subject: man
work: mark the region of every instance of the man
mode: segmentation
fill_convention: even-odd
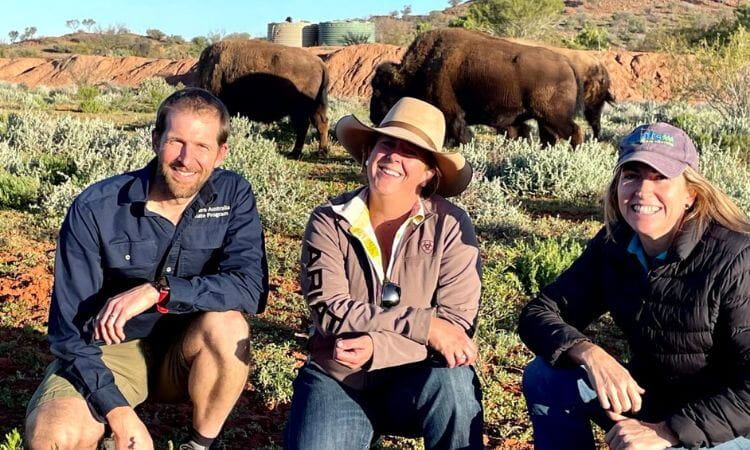
[[[255,314],[263,310],[269,288],[263,236],[254,198],[249,183],[237,174],[217,168],[226,157],[229,116],[223,104],[206,91],[191,87],[171,94],[159,108],[151,143],[157,157],[141,170],[110,178],[90,186],[74,201],[60,231],[55,266],[55,279],[49,323],[50,348],[56,358],[27,408],[27,441],[30,448],[94,449],[109,424],[117,449],[153,448],[150,434],[132,409],[148,396],[158,401],[193,401],[192,436],[185,449],[207,449],[218,434],[247,381],[249,352],[249,329],[243,313]]]

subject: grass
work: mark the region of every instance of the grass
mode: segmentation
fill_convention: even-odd
[[[508,141],[479,128],[477,139],[460,148],[477,170],[468,191],[454,200],[469,212],[478,231],[484,267],[482,302],[477,339],[481,351],[477,366],[483,385],[487,440],[493,448],[531,448],[531,431],[520,389],[520,375],[532,356],[515,334],[517,315],[523,305],[581,252],[584,244],[600,226],[599,197],[613,167],[616,140],[638,124],[659,120],[679,121],[699,144],[706,174],[729,192],[746,210],[750,209],[750,178],[747,174],[749,123],[746,118],[726,119],[704,108],[675,103],[619,104],[603,117],[603,142],[589,142],[575,151],[565,144],[543,149],[538,142]],[[83,187],[98,179],[143,165],[152,155],[147,138],[155,99],[167,93],[155,87],[117,91],[121,102],[106,100],[107,112],[88,114],[77,112],[75,91],[59,92],[0,86],[0,108],[10,107],[0,119],[0,250],[0,292],[26,282],[25,288],[0,297],[0,361],[14,361],[11,369],[0,368],[0,434],[7,432],[0,448],[19,448],[24,408],[48,360],[45,339],[46,304],[37,305],[27,292],[43,280],[50,281],[55,232],[69,203]],[[298,285],[298,261],[301,235],[311,209],[329,197],[360,184],[359,169],[340,146],[333,144],[330,156],[320,159],[311,156],[317,140],[310,135],[302,161],[289,160],[284,154],[294,138],[287,125],[260,125],[235,117],[230,138],[230,155],[224,166],[244,174],[253,184],[265,231],[272,288],[267,312],[251,320],[254,350],[253,369],[241,400],[229,419],[220,448],[279,448],[295,374],[305,357],[305,340],[309,319]],[[159,449],[173,445],[185,436],[190,409],[146,404],[138,410],[152,429]],[[618,354],[628,354],[608,316],[589,331],[595,340]],[[351,111],[366,119],[366,106],[356,101],[332,99],[331,123]],[[387,437],[378,443],[379,448],[419,448],[421,442]],[[25,101],[32,107],[12,109]]]

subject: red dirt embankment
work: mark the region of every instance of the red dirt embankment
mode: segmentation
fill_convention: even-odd
[[[190,85],[195,83],[195,59],[170,60],[133,57],[107,57],[84,55],[75,55],[67,58],[49,60],[36,58],[0,58],[0,80],[34,86],[40,85],[61,86],[83,82],[96,83],[107,83],[134,86],[151,77],[162,77],[172,84],[179,82]],[[673,77],[668,56],[656,53],[617,51],[596,52],[609,70],[613,85],[614,94],[618,101],[637,101],[647,99],[665,101],[671,98]],[[338,48],[312,48],[308,49],[322,58],[330,70],[330,95],[340,97],[369,97],[371,91],[369,83],[377,64],[388,61],[399,62],[405,50],[403,47],[381,44],[365,44]]]

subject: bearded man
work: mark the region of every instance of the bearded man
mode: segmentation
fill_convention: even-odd
[[[152,437],[133,409],[147,398],[168,402],[191,400],[193,407],[191,439],[179,448],[204,449],[211,445],[240,395],[247,380],[249,357],[249,328],[245,315],[263,311],[269,287],[264,241],[251,185],[237,173],[218,168],[228,153],[229,115],[221,101],[203,89],[190,88],[173,93],[159,106],[151,143],[157,157],[142,169],[100,181],[84,190],[74,201],[61,228],[55,260],[55,278],[49,321],[49,340],[54,359],[28,406],[26,424],[27,442],[30,448],[95,449],[109,424],[116,449],[153,449]]]

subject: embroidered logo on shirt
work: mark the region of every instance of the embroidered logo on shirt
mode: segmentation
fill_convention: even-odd
[[[219,206],[215,206],[204,208],[199,209],[196,214],[194,218],[196,219],[217,218],[228,216],[231,209],[231,205],[221,205]]]
[[[428,254],[432,254],[434,245],[432,240],[422,240],[420,243],[420,247],[422,251]]]

